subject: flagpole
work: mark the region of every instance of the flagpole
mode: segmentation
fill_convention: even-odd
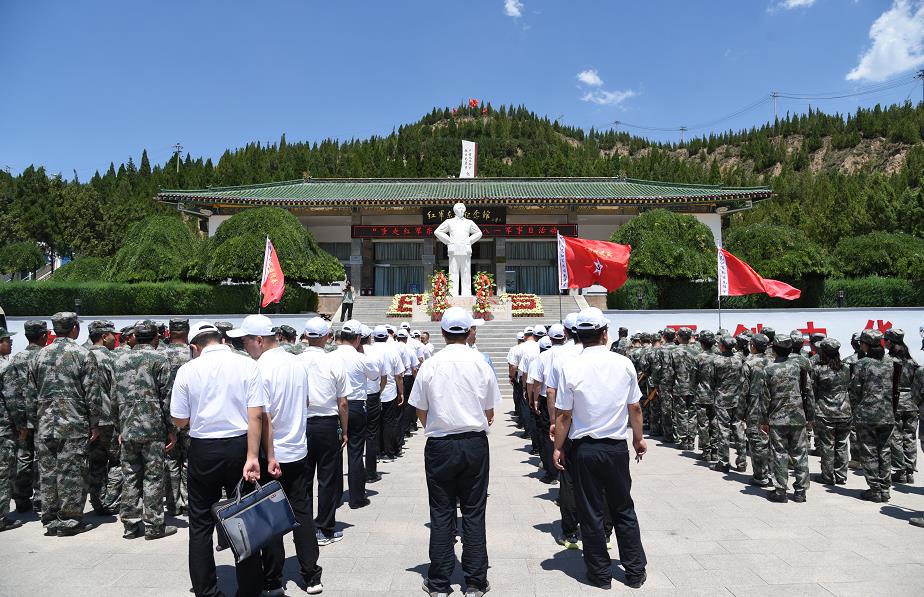
[[[722,289],[722,281],[721,283],[723,261],[721,258],[721,245],[717,249],[717,290],[718,312],[718,329],[722,329],[722,309],[721,305]]]

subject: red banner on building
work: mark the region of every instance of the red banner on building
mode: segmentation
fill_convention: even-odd
[[[544,238],[555,239],[557,235],[577,237],[577,225],[571,224],[482,224],[480,228],[484,237],[517,238]],[[384,225],[380,226],[358,225],[353,225],[351,229],[352,238],[367,238],[371,239],[382,238],[389,239],[402,238],[415,239],[432,237],[437,225]]]

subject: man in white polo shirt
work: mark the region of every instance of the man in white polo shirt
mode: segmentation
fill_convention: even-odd
[[[641,396],[634,367],[628,358],[608,350],[608,321],[598,308],[587,308],[577,315],[574,329],[584,347],[580,357],[568,360],[562,367],[557,389],[554,460],[560,470],[567,468],[573,476],[577,509],[583,541],[583,554],[589,583],[601,588],[610,588],[612,577],[604,527],[605,510],[612,515],[621,564],[625,570],[625,584],[638,589],[645,581],[647,560],[641,543],[639,526],[630,492],[631,481],[627,440],[631,435],[638,462],[644,456],[648,447],[642,435],[642,414],[639,402]],[[567,438],[573,442],[566,456],[563,448]]]
[[[349,408],[349,433],[347,445],[349,505],[352,510],[368,506],[370,502],[365,495],[366,475],[364,463],[364,451],[366,440],[366,416],[365,405],[367,380],[378,380],[381,376],[375,363],[359,351],[363,324],[356,320],[349,320],[342,325],[338,342],[338,348],[333,354],[334,358],[338,359],[343,367],[350,384],[350,392],[347,397]]]
[[[466,343],[470,328],[484,322],[472,319],[471,314],[459,307],[451,307],[442,314],[441,327],[446,347],[421,365],[409,402],[415,408],[427,438],[424,456],[430,508],[430,533],[429,552],[431,561],[423,589],[432,596],[451,593],[450,579],[455,563],[454,547],[457,503],[462,511],[463,552],[461,560],[466,582],[466,597],[481,597],[490,589],[487,579],[488,559],[486,545],[485,517],[489,471],[489,451],[487,435],[495,410],[502,403],[495,374],[478,352],[470,349]]]
[[[309,383],[306,412],[307,422],[308,468],[308,485],[311,490],[316,472],[318,487],[318,507],[315,519],[316,535],[319,546],[325,546],[341,540],[344,534],[336,529],[336,511],[340,504],[343,488],[343,448],[348,440],[348,420],[349,414],[347,396],[353,391],[340,361],[324,350],[331,336],[330,323],[319,316],[306,321],[304,332],[308,339],[308,348],[297,357],[307,371]]]
[[[279,343],[271,320],[266,316],[258,314],[245,317],[240,327],[227,332],[228,338],[242,338],[245,351],[257,361],[268,401],[267,411],[270,415],[271,430],[275,459],[268,459],[261,475],[265,483],[277,477],[285,491],[299,526],[292,531],[293,538],[300,569],[308,594],[322,593],[321,569],[318,565],[318,545],[313,522],[311,490],[307,469],[307,451],[305,406],[308,393],[308,374],[296,356]],[[282,575],[285,558],[284,538],[280,535],[261,551],[264,576],[263,597],[283,596],[285,592]]]
[[[373,344],[368,347],[381,363],[381,372],[385,380],[385,385],[381,391],[380,397],[382,408],[381,458],[383,462],[393,462],[400,451],[399,428],[399,417],[404,400],[403,374],[404,368],[398,343],[390,343],[388,331],[384,325],[380,325],[373,328]]]
[[[269,404],[256,361],[232,351],[230,345],[222,344],[222,335],[215,326],[207,322],[198,322],[190,328],[189,340],[193,358],[177,370],[172,392],[170,410],[175,425],[179,428],[189,425],[190,442],[188,460],[189,570],[194,594],[198,597],[215,597],[222,594],[218,588],[213,548],[214,521],[210,509],[222,496],[222,490],[232,496],[242,476],[251,481],[260,476],[259,449],[264,428],[265,408]],[[258,596],[263,588],[262,564],[259,555],[254,555],[236,565],[238,596]],[[268,457],[274,458],[272,436],[263,437],[264,450]]]

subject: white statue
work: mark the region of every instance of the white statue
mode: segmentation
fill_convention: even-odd
[[[466,211],[465,204],[458,203],[453,206],[455,217],[446,220],[438,226],[434,233],[437,239],[448,247],[450,291],[454,296],[471,296],[471,263],[472,247],[482,236],[482,232],[474,222],[464,217]]]

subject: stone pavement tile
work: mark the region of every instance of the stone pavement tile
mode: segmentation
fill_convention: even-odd
[[[893,547],[884,547],[865,545],[858,546],[857,549],[863,557],[874,565],[890,565],[906,563],[911,563],[924,564],[924,551],[919,544],[918,548],[912,547],[916,542],[909,542],[902,545],[897,545]],[[924,536],[922,539],[916,543],[920,544],[924,540]]]
[[[391,569],[383,570],[359,572],[355,571],[347,573],[324,573],[322,580],[325,587],[329,586],[337,591],[380,591],[379,595],[383,589],[390,586],[393,577],[396,573]],[[327,588],[324,594],[328,594]]]
[[[680,530],[659,530],[645,529],[645,535],[654,539],[669,539],[673,538],[697,541],[736,540],[745,540],[753,537],[747,536],[745,531],[735,528],[727,528],[723,529],[711,528],[701,528],[697,527],[694,529],[679,531]]]
[[[780,566],[786,563],[776,555],[760,553],[725,553],[712,554],[694,554],[693,558],[704,568],[708,570],[727,570],[748,569],[755,571],[767,566]]]
[[[810,528],[798,527],[772,527],[768,528],[760,528],[744,529],[743,532],[749,539],[764,540],[772,540],[809,539],[822,536],[820,533]]]
[[[727,587],[732,585],[739,586],[747,586],[752,585],[765,586],[766,584],[760,576],[748,570],[742,569],[738,570],[702,570],[698,571],[680,570],[667,571],[666,575],[670,582],[678,588],[695,587]]]
[[[809,559],[803,566],[791,566],[787,564],[769,567],[763,567],[756,573],[769,584],[784,584],[817,583],[835,580],[852,581],[866,580],[865,571],[866,567],[839,566],[831,565],[814,565]]]
[[[718,542],[721,547],[729,553],[738,554],[778,554],[791,553],[794,551],[807,551],[804,547],[800,545],[795,541],[789,541],[782,539],[765,539],[763,540],[721,541]]]
[[[804,583],[802,584],[789,584],[785,585],[761,586],[754,585],[742,587],[736,586],[732,586],[728,587],[729,591],[736,597],[832,597],[830,592],[821,585],[813,583]]]
[[[847,549],[837,550],[831,550],[809,554],[800,553],[780,554],[778,557],[783,561],[792,566],[818,565],[819,566],[868,566],[872,562],[856,551]]]
[[[686,554],[715,553],[726,553],[726,549],[722,545],[725,541],[702,541],[673,538],[649,538],[643,528],[642,533],[642,542],[646,552],[650,556]],[[743,541],[734,541],[730,543],[740,543]]]
[[[868,597],[872,595],[879,595],[886,594],[890,597],[919,597],[922,593],[922,582],[919,578],[915,581],[908,581],[896,579],[887,583],[876,581],[846,582],[827,582],[821,584],[825,589],[837,597]]]

